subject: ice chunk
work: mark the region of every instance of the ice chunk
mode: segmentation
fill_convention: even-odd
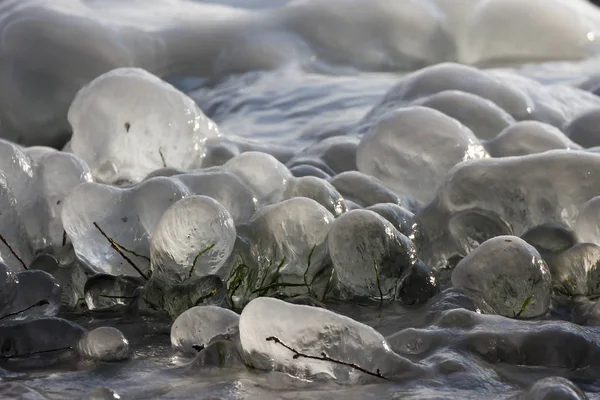
[[[414,217],[413,213],[405,208],[393,203],[380,203],[365,208],[367,210],[372,211],[378,214],[393,224],[396,229],[406,237],[413,239],[415,234]]]
[[[129,342],[118,329],[111,327],[100,327],[86,333],[77,344],[77,351],[82,357],[99,361],[114,361],[123,360],[129,358],[130,354]]]
[[[358,169],[356,165],[356,153],[359,142],[359,138],[352,136],[335,136],[317,142],[301,151],[290,160],[286,165],[290,168],[300,165],[312,165],[318,168],[325,169],[329,168],[335,173],[339,173],[347,171],[353,171]]]
[[[316,177],[309,176],[298,178],[292,178],[289,182],[287,189],[284,194],[284,198],[289,199],[295,197],[304,197],[312,199],[316,201],[323,206],[336,217],[347,211],[347,206],[341,194],[328,182]]]
[[[189,193],[188,189],[178,181],[163,177],[156,177],[128,189],[121,189],[97,183],[85,183],[77,187],[65,198],[62,211],[62,221],[66,232],[71,241],[78,257],[98,272],[116,275],[122,274],[134,276],[139,276],[139,272],[126,262],[120,254],[112,248],[110,243],[100,230],[117,243],[121,251],[146,275],[150,268],[150,237],[166,209]]]
[[[118,68],[99,76],[79,91],[69,109],[68,118],[73,130],[71,145],[72,151],[89,165],[95,178],[100,182],[108,183],[129,182],[138,183],[149,173],[161,167],[171,167],[189,169],[201,166],[206,142],[219,137],[219,131],[215,123],[205,116],[192,99],[145,70],[134,68]]]
[[[89,310],[100,310],[125,308],[135,303],[139,296],[140,289],[143,285],[143,281],[139,278],[124,276],[117,276],[105,274],[97,274],[86,281],[84,288],[84,296],[86,304]]]
[[[443,113],[452,118],[456,119],[473,132],[478,139],[491,139],[498,135],[501,131],[515,122],[513,117],[497,105],[491,101],[482,97],[470,93],[454,90],[447,90],[432,95],[416,102],[416,105],[432,108]]]
[[[294,177],[298,177],[313,176],[326,180],[332,177],[321,169],[312,165],[300,164],[290,168],[290,171]]]
[[[510,126],[505,129],[496,137],[484,144],[486,149],[492,157],[499,157],[518,156],[544,152],[545,151],[556,149],[581,149],[581,146],[573,142],[555,127],[538,121],[522,121]]]
[[[375,124],[370,129],[362,138],[357,151],[357,164],[360,171],[379,179],[387,186],[398,193],[407,194],[422,202],[430,201],[437,187],[442,181],[449,169],[462,161],[488,157],[487,152],[470,130],[455,120],[435,110],[423,107],[411,107],[389,113]]]
[[[85,182],[92,182],[93,178],[87,165],[81,160],[72,154],[57,151],[43,154],[34,162],[34,174],[31,185],[24,193],[25,198],[20,201],[24,204],[22,214],[35,253],[43,251],[56,254],[64,244],[64,230],[61,215],[65,197],[78,185]]]
[[[337,279],[343,291],[350,296],[364,296],[373,298],[394,297],[396,287],[411,267],[416,261],[416,249],[410,240],[399,232],[392,224],[379,215],[371,211],[363,210],[354,210],[346,213],[336,219],[332,226],[327,239],[327,244]]]
[[[356,365],[370,372],[384,376],[397,375],[408,376],[419,372],[419,367],[391,351],[385,339],[374,329],[351,319],[324,309],[301,305],[294,305],[276,299],[263,297],[254,300],[245,307],[240,317],[239,327],[241,344],[246,360],[256,368],[266,370],[277,370],[303,377],[312,377],[321,375],[341,381],[356,381],[366,377],[365,374],[347,366],[325,361],[296,356],[287,346],[303,354],[319,357],[324,356],[347,363]]]
[[[600,244],[600,196],[597,196],[590,199],[583,205],[576,220],[574,228],[575,233],[579,242]]]
[[[51,274],[40,270],[29,270],[17,273],[16,277],[18,281],[16,296],[10,306],[6,311],[4,320],[13,320],[30,319],[36,317],[49,317],[57,315],[61,306],[62,296],[62,292],[60,287]]]
[[[560,292],[569,296],[582,295],[593,295],[600,294],[600,271],[597,266],[600,261],[600,247],[589,243],[581,243],[573,246],[557,255],[546,255],[545,259],[552,275],[554,287]]]
[[[590,199],[600,194],[600,175],[594,173],[600,166],[600,155],[581,151],[554,150],[529,156],[475,160],[462,163],[449,172],[444,182],[438,189],[435,199],[417,214],[417,220],[423,241],[419,244],[420,256],[427,265],[436,269],[444,266],[448,259],[456,255],[464,256],[480,242],[479,238],[487,239],[499,234],[510,234],[521,235],[534,226],[545,223],[555,223],[567,227],[572,227],[581,208]],[[473,224],[468,218],[476,214],[480,222]],[[453,229],[456,225],[467,229]],[[480,221],[482,214],[487,222]]]
[[[562,377],[550,377],[537,380],[529,389],[519,396],[517,400],[587,400],[588,396],[578,387],[574,383],[567,379]]]
[[[183,353],[190,354],[195,354],[199,351],[198,347],[203,348],[208,347],[214,340],[222,340],[237,333],[239,322],[239,315],[234,312],[227,309],[215,306],[199,306],[191,308],[180,315],[174,322],[171,328],[171,344],[174,349]]]
[[[57,150],[51,147],[43,146],[32,146],[30,147],[26,147],[21,150],[33,161],[34,164],[41,156],[51,153],[56,152]]]
[[[1,229],[0,233],[4,239],[0,245],[0,261],[5,263],[11,270],[16,271],[26,269],[27,265],[33,260],[33,253],[29,237],[27,233],[20,213],[17,207],[18,203],[5,176],[0,169],[0,211],[0,223]]]
[[[369,176],[357,171],[348,171],[332,177],[329,181],[342,196],[348,201],[355,203],[361,207],[365,207],[380,203],[394,203],[410,210],[418,208],[417,204],[411,197],[404,194],[399,195],[386,188],[382,182],[375,178]]]
[[[231,159],[222,166],[223,170],[232,173],[240,178],[255,194],[257,204],[260,208],[265,205],[277,203],[283,199],[283,195],[287,187],[289,180],[293,177],[288,168],[272,156],[264,153],[250,151],[243,153]]]
[[[191,196],[178,201],[166,210],[156,227],[150,241],[150,250],[153,275],[165,282],[180,283],[195,276],[202,276],[218,273],[232,252],[236,238],[236,230],[234,222],[230,214],[225,207],[215,200],[205,196]]]
[[[327,249],[325,241],[334,217],[328,210],[312,199],[297,197],[276,204],[264,207],[257,211],[248,225],[240,234],[249,245],[249,258],[242,256],[243,260],[250,271],[244,282],[248,298],[274,291],[296,294],[305,294],[315,278],[327,261]]]
[[[498,314],[509,317],[537,317],[545,314],[548,309],[550,302],[552,280],[549,269],[536,249],[518,237],[510,236],[499,236],[486,241],[461,260],[452,272],[452,286],[473,294],[482,299]]]
[[[577,242],[574,232],[560,225],[552,223],[547,223],[534,226],[521,235],[521,238],[537,249],[543,257],[546,253],[557,254],[567,250],[576,244]]]
[[[9,268],[6,264],[0,262],[0,322],[2,318],[3,319],[8,310],[11,308],[13,303],[17,296],[19,289],[18,284],[18,280],[16,274],[12,271]]]
[[[231,173],[220,171],[207,171],[178,175],[173,178],[180,181],[189,189],[192,194],[210,197],[217,201],[227,209],[231,215],[236,225],[247,222],[252,216],[256,210],[253,193],[237,176]]]

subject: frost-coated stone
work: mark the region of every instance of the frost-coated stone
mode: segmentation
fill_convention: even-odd
[[[236,238],[236,231],[235,224],[230,214],[225,207],[215,200],[205,196],[189,196],[172,205],[164,214],[158,223],[150,241],[150,251],[153,275],[165,282],[180,283],[194,276],[200,277],[211,274],[218,274],[232,252]]]
[[[66,233],[72,242],[76,255],[97,272],[119,275],[139,276],[138,272],[131,266],[113,249],[108,241],[94,225],[94,221],[111,238],[126,250],[122,249],[143,273],[148,274],[150,267],[150,237],[165,210],[182,198],[189,195],[189,190],[180,182],[164,177],[156,177],[127,189],[122,189],[98,183],[85,183],[78,186],[65,198],[62,213],[62,220]]]
[[[96,180],[104,183],[139,182],[150,172],[164,166],[187,169],[201,166],[206,142],[220,137],[218,128],[198,107],[193,100],[172,86],[146,71],[138,68],[118,68],[99,76],[79,91],[69,109],[68,118],[73,130],[71,145],[72,152],[88,163]]]
[[[367,370],[374,372],[379,371],[381,375],[415,373],[419,368],[409,361],[392,352],[384,337],[372,328],[346,317],[321,308],[287,303],[277,299],[261,297],[252,301],[244,309],[239,320],[240,338],[245,359],[257,369],[282,371],[301,377],[308,377],[321,374],[340,381],[356,381],[365,377],[363,373],[351,368],[330,362],[303,358],[294,358],[294,353],[274,341],[266,341],[270,337],[275,337],[285,344],[304,354],[319,356],[324,352],[328,357],[349,363],[354,363]]]
[[[287,199],[298,197],[303,197],[313,199],[323,206],[336,217],[347,211],[347,206],[343,197],[330,183],[323,179],[311,176],[296,178],[292,178],[289,182],[287,189],[283,196]]]
[[[194,354],[199,351],[192,346],[208,347],[215,340],[222,340],[237,333],[239,322],[239,315],[234,312],[227,309],[215,306],[200,306],[191,308],[180,315],[174,322],[171,328],[171,343],[173,348],[178,351],[189,354]]]
[[[222,204],[230,213],[236,225],[247,222],[252,216],[256,210],[256,206],[253,193],[237,176],[231,173],[222,171],[207,171],[178,175],[172,178],[180,181],[189,189],[192,194],[206,196],[210,197]]]
[[[289,181],[293,177],[287,167],[271,155],[259,152],[249,151],[234,157],[225,163],[222,167],[223,170],[232,173],[240,178],[253,192],[255,196],[257,205],[261,207],[265,205],[277,203],[282,200]]]
[[[77,344],[77,351],[82,357],[97,361],[117,361],[129,358],[130,354],[129,342],[125,337],[118,329],[111,327],[100,327],[86,333]]]
[[[536,249],[518,237],[510,236],[498,236],[483,243],[458,263],[452,273],[452,283],[454,287],[464,290],[479,297],[497,313],[507,317],[536,317],[545,314],[550,304],[552,279],[549,269]]]
[[[360,142],[356,157],[359,171],[377,178],[396,193],[409,195],[421,202],[427,202],[433,197],[437,187],[451,168],[462,161],[489,156],[479,141],[470,130],[456,120],[430,108],[420,107],[412,107],[388,113],[369,129]]]
[[[394,225],[375,212],[364,210],[352,210],[337,218],[331,227],[327,240],[327,244],[337,279],[342,289],[352,296],[365,296],[376,298],[394,296],[394,291],[401,278],[405,276],[417,258],[416,249],[410,240],[396,229]]]

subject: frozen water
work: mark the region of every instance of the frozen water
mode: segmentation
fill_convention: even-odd
[[[576,143],[586,148],[588,148],[600,146],[600,132],[597,127],[600,120],[600,110],[595,109],[584,113],[571,121],[564,127],[564,131],[569,138]]]
[[[86,333],[80,340],[77,345],[77,351],[82,357],[99,361],[117,361],[126,359],[130,357],[130,350],[128,341],[118,329],[111,327],[100,327]]]
[[[158,223],[150,241],[150,254],[153,275],[164,282],[175,283],[180,283],[190,278],[219,273],[232,251],[236,238],[236,230],[234,222],[230,214],[225,207],[215,200],[205,196],[189,196],[177,202],[167,209]]]
[[[552,280],[549,269],[536,249],[518,237],[510,236],[500,236],[487,240],[461,260],[452,272],[452,282],[453,286],[473,294],[482,300],[500,315],[511,317],[534,317],[542,315],[547,311],[550,304],[551,288]]]
[[[358,138],[351,136],[335,136],[317,142],[301,151],[292,158],[286,165],[291,168],[300,165],[311,165],[324,170],[331,170],[334,174],[348,171],[354,171],[358,169],[356,165],[356,154],[359,142]]]
[[[518,397],[518,400],[587,400],[588,398],[584,392],[571,381],[562,377],[548,377],[535,382],[524,394]]]
[[[20,271],[15,275],[18,282],[16,295],[9,307],[4,313],[11,316],[3,318],[3,321],[29,319],[37,317],[51,317],[57,315],[61,306],[62,298],[62,292],[61,288],[53,277],[49,273],[39,270]]]
[[[86,304],[89,310],[97,310],[125,308],[135,303],[139,295],[140,290],[143,285],[139,278],[124,276],[117,276],[106,274],[97,274],[86,281],[84,289],[84,295]]]
[[[241,154],[227,161],[223,166],[223,170],[232,173],[240,178],[253,192],[255,196],[258,207],[276,203],[282,200],[289,181],[293,177],[286,166],[281,163],[271,155],[259,152],[250,151]]]
[[[593,295],[600,294],[600,270],[598,270],[598,264],[600,261],[600,247],[590,243],[579,243],[555,256],[550,255],[544,256],[553,278],[553,284],[560,292],[570,296],[579,295]]]
[[[172,326],[171,331],[171,344],[174,349],[183,353],[190,354],[196,354],[199,350],[193,347],[199,346],[203,348],[207,347],[216,340],[222,340],[227,338],[236,334],[238,330],[239,320],[239,315],[230,310],[215,306],[197,306],[189,309],[177,317]]]
[[[18,280],[17,276],[14,272],[10,270],[8,266],[3,263],[0,263],[0,316],[3,317],[6,315],[8,309],[10,309],[19,291]]]
[[[581,149],[581,147],[567,138],[560,130],[553,126],[536,121],[522,121],[508,127],[500,132],[498,136],[483,144],[492,157],[501,157],[518,156],[539,153],[550,150],[559,149]]]
[[[290,171],[293,175],[295,177],[313,176],[327,180],[332,176],[317,167],[310,165],[300,164],[290,168]]]
[[[393,224],[396,229],[406,237],[413,239],[415,234],[414,218],[414,214],[410,211],[396,204],[390,203],[380,203],[365,208],[367,210],[372,211],[378,214]]]
[[[189,169],[201,166],[206,141],[219,138],[219,131],[215,123],[208,118],[189,97],[145,70],[133,68],[119,68],[99,76],[79,91],[69,110],[68,117],[73,130],[71,145],[72,152],[88,163],[96,180],[103,183],[140,182],[147,174],[160,167],[171,167]]]
[[[534,226],[521,235],[521,238],[533,246],[544,256],[549,253],[552,254],[558,254],[574,246],[577,242],[574,232],[560,225],[552,223],[547,223]]]
[[[492,139],[499,134],[502,130],[515,123],[514,118],[493,102],[477,95],[457,90],[445,90],[427,97],[416,103],[419,105],[437,110],[457,120],[472,131],[477,138],[482,139]]]
[[[410,195],[420,202],[426,203],[434,196],[435,190],[450,168],[462,161],[473,159],[488,157],[487,152],[470,130],[456,120],[430,108],[420,107],[412,107],[391,112],[374,124],[361,140],[357,152],[357,163],[359,171],[377,178],[397,193]]]
[[[416,249],[410,240],[396,229],[393,224],[374,212],[365,210],[354,210],[346,213],[336,219],[332,226],[327,239],[327,244],[335,272],[335,276],[342,289],[349,297],[356,296],[365,296],[374,298],[393,297],[397,285],[416,261]]]
[[[287,189],[283,198],[288,199],[296,197],[303,197],[313,199],[323,206],[336,217],[347,211],[347,206],[343,197],[330,183],[323,179],[311,176],[293,178],[289,181]]]
[[[247,222],[252,216],[256,210],[253,193],[237,176],[229,172],[217,171],[193,173],[178,175],[174,177],[186,186],[192,194],[210,197],[217,201],[228,210],[236,225]]]
[[[411,210],[417,207],[415,201],[411,198],[403,194],[397,194],[386,188],[382,182],[375,178],[369,176],[357,171],[349,171],[334,176],[329,181],[342,196],[348,201],[355,203],[361,207],[365,207],[381,203],[394,203]]]
[[[77,256],[97,272],[138,276],[139,274],[111,245],[94,223],[109,237],[116,242],[117,246],[146,275],[150,269],[150,238],[165,210],[185,196],[189,195],[189,190],[180,182],[164,177],[156,177],[127,189],[122,189],[107,185],[95,183],[85,183],[78,186],[65,198],[62,211],[62,221],[68,237],[72,242]]]
[[[574,230],[578,240],[584,243],[594,243],[600,246],[600,196],[592,198],[582,206],[578,215],[574,226]]]
[[[277,370],[308,378],[321,375],[341,381],[357,381],[366,377],[363,373],[351,368],[331,362],[300,357],[294,357],[294,353],[282,345],[283,343],[301,353],[318,357],[324,353],[331,358],[356,365],[374,373],[378,372],[384,376],[395,375],[408,376],[422,372],[418,366],[392,352],[383,336],[373,329],[356,321],[324,309],[301,305],[295,305],[271,298],[259,298],[252,301],[244,308],[239,320],[240,338],[245,359],[257,369]],[[282,342],[266,341],[269,337],[274,337]]]

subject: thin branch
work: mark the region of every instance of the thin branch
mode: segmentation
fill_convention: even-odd
[[[25,263],[13,249],[8,243],[4,237],[0,234],[0,239],[8,248],[14,256],[21,264],[25,270],[29,270],[28,269]]]
[[[162,148],[159,148],[159,151],[158,149],[162,162],[164,168],[167,168],[167,166],[164,155],[162,151]]]
[[[65,230],[63,230],[62,243],[62,247],[65,247],[67,242],[67,234]]]
[[[123,299],[130,300],[128,299],[134,300],[138,298],[140,296],[121,296],[103,295],[102,294],[97,296],[102,298],[117,299]]]
[[[322,352],[320,356],[307,355],[298,351],[282,342],[281,340],[274,336],[266,337],[266,341],[272,341],[284,347],[294,353],[293,359],[304,358],[317,360],[331,362],[340,365],[346,366],[354,369],[364,373],[371,376],[377,377],[386,380],[388,379],[381,375],[379,368],[374,372],[365,369],[354,363],[350,363],[334,359],[327,356],[325,352]]]
[[[110,244],[113,249],[124,259],[146,280],[148,280],[148,277],[137,267],[133,261],[126,256],[115,241],[106,234],[99,226],[96,222],[93,222],[93,224],[99,231],[107,240]]]
[[[46,300],[42,300],[22,310],[4,315],[5,316],[0,317],[0,320],[21,314],[33,308],[42,306],[47,305],[50,303]]]
[[[307,267],[303,275],[303,279],[304,283],[308,290],[308,295],[312,294],[311,293],[311,288],[308,283],[307,281],[307,277],[309,270],[311,266],[311,259],[314,251],[316,247],[316,245],[314,245],[309,253],[307,263]]]
[[[47,353],[59,351],[74,350],[74,348],[70,346],[69,347],[65,347],[61,348],[46,350],[34,352],[22,354],[10,355],[6,356],[4,355],[0,355],[1,360],[2,359],[6,359],[25,358],[34,355],[42,354]]]
[[[116,245],[123,251],[131,254],[137,257],[142,258],[148,261],[149,262],[151,261],[149,257],[138,253],[125,247],[119,243],[113,240]]]
[[[192,277],[194,269],[196,265],[198,258],[202,255],[209,251],[216,246],[213,244],[202,250],[196,255],[192,264],[190,268],[189,277],[190,278]]]

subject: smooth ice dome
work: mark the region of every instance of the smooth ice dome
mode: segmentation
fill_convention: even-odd
[[[528,318],[544,315],[548,309],[550,302],[552,280],[549,269],[536,249],[518,237],[510,236],[498,236],[483,243],[458,263],[452,273],[452,282],[453,286],[475,295],[480,298],[496,312],[501,315],[509,317],[521,317]]]
[[[456,120],[430,108],[420,107],[412,107],[388,113],[372,127],[362,138],[357,151],[357,163],[359,171],[377,178],[397,193],[409,195],[422,202],[428,202],[434,195],[435,189],[443,180],[448,170],[462,161],[478,158],[488,157],[487,152],[470,130]]]
[[[344,291],[351,296],[365,296],[376,298],[394,296],[394,291],[398,283],[416,261],[416,249],[410,240],[396,229],[394,225],[375,212],[364,210],[352,210],[337,218],[330,229],[327,241],[327,245],[334,268],[336,277]]]
[[[111,327],[100,327],[88,332],[82,337],[77,345],[77,351],[82,357],[99,361],[117,361],[129,358],[130,354],[129,342],[118,329]]]
[[[304,176],[306,177],[292,178],[289,182],[288,187],[284,195],[286,199],[297,197],[303,197],[313,199],[323,206],[336,217],[347,211],[347,204],[342,196],[330,183],[323,179],[311,176]]]
[[[372,328],[346,317],[321,308],[302,305],[294,305],[277,299],[261,297],[252,301],[242,311],[239,323],[241,345],[244,353],[244,358],[257,369],[283,371],[297,376],[308,377],[321,374],[340,381],[355,381],[364,377],[362,373],[348,367],[325,361],[294,357],[294,353],[275,341],[266,341],[271,337],[275,337],[284,344],[304,354],[319,356],[323,353],[332,358],[354,364],[373,372],[379,371],[383,376],[394,371],[404,374],[409,374],[418,370],[415,365],[392,352],[384,337]]]
[[[197,306],[189,309],[177,317],[171,328],[171,344],[174,349],[181,352],[191,354],[195,354],[199,351],[193,347],[195,346],[207,347],[214,339],[221,339],[234,334],[238,331],[239,315],[234,312],[227,309],[215,306]]]
[[[161,167],[191,169],[201,167],[206,141],[219,138],[218,128],[198,107],[192,99],[145,70],[134,68],[119,68],[99,76],[79,91],[68,111],[68,118],[73,130],[71,150],[89,165],[97,181],[107,183],[117,183],[121,181],[137,183],[152,171]]]
[[[230,214],[225,207],[215,200],[205,196],[189,196],[177,202],[167,209],[158,223],[150,241],[150,255],[153,274],[163,281],[173,283],[180,283],[195,276],[199,277],[211,274],[218,274],[220,269],[226,262],[233,249],[236,238],[236,230],[234,222]]]

